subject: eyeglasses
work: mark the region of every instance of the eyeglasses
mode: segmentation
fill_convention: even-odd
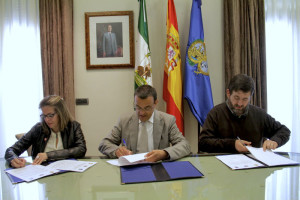
[[[52,113],[46,115],[42,114],[39,116],[43,119],[46,119],[47,118],[51,119],[55,116],[56,112]]]
[[[149,112],[150,111],[153,109],[153,106],[147,106],[144,108],[139,107],[138,105],[134,105],[134,110],[139,111]]]

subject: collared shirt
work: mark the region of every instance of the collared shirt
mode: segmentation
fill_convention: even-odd
[[[45,148],[44,152],[48,152],[57,150],[64,149],[63,146],[61,135],[61,133],[60,132],[56,133],[54,133],[51,129],[51,133],[50,138],[49,138]],[[58,139],[58,142],[56,146],[56,143],[56,139]]]
[[[149,152],[153,150],[154,149],[153,136],[153,127],[154,115],[154,111],[148,121],[144,122],[145,123],[148,135],[148,150]],[[142,123],[139,119],[139,127],[138,138],[140,138]]]

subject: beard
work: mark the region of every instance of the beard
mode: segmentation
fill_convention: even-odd
[[[249,107],[249,103],[245,106],[240,106],[236,104],[234,106],[229,98],[228,100],[228,105],[231,110],[238,116],[239,116],[239,117],[247,112]]]

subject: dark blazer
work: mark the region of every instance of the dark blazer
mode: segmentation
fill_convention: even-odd
[[[55,151],[47,152],[48,160],[53,160],[69,158],[70,157],[75,158],[80,157],[84,157],[87,149],[85,140],[79,122],[73,121],[68,123],[67,127],[61,132],[62,141],[64,149]],[[29,148],[32,144],[32,157],[35,158],[38,153],[44,152],[47,142],[51,134],[47,134],[43,131],[41,123],[37,123],[34,127],[12,146],[7,149],[5,154],[5,158],[9,163],[15,158],[16,158]]]
[[[171,160],[175,160],[185,156],[189,155],[191,151],[189,144],[177,127],[175,117],[171,115],[156,110],[154,111],[153,132],[153,137],[154,149],[160,149],[164,150],[168,152]],[[131,114],[121,117],[119,121],[113,128],[109,134],[102,140],[99,147],[99,151],[105,155],[111,158],[116,158],[115,152],[119,147],[123,139],[126,141],[128,149],[135,153],[137,152],[137,144],[138,134],[139,120],[137,115],[135,112]],[[172,146],[169,145],[172,144]]]

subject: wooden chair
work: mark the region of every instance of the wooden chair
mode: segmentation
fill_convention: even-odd
[[[19,133],[21,134],[16,134],[15,136],[17,140],[21,139],[25,134],[23,133]],[[28,156],[31,156],[32,148],[32,146],[30,146],[27,150]]]

